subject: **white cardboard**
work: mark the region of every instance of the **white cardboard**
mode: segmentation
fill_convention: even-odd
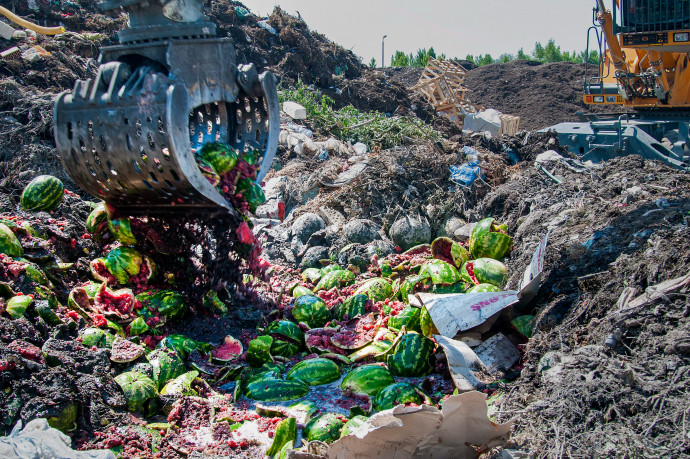
[[[306,119],[307,115],[306,109],[301,105],[295,102],[287,101],[283,103],[282,111],[293,119],[297,120],[301,120]]]
[[[387,459],[414,458],[444,458],[473,459],[477,457],[476,446],[484,449],[501,444],[510,433],[513,421],[502,424],[496,424],[490,421],[487,415],[486,395],[476,391],[453,395],[444,401],[441,410],[425,405],[417,407],[407,407],[403,405],[375,414],[351,435],[344,436],[329,447],[328,459],[368,458]]]

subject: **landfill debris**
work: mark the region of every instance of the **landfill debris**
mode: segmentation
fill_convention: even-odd
[[[475,352],[471,349],[467,343],[462,340],[454,340],[441,335],[433,336],[442,348],[446,357],[449,371],[453,380],[454,385],[459,392],[465,392],[484,389],[489,384],[495,380]]]
[[[22,52],[22,58],[30,62],[37,60],[50,55],[51,54],[42,47],[38,45],[36,45]]]
[[[0,35],[3,39],[8,40],[15,38],[14,35],[16,31],[16,30],[9,25],[4,22],[0,21]]]
[[[516,346],[502,333],[499,332],[479,345],[474,351],[484,366],[495,378],[497,374],[501,375],[506,371],[510,369],[520,358],[520,353]]]
[[[70,446],[72,442],[69,437],[57,429],[50,427],[47,420],[42,417],[28,422],[22,429],[22,421],[17,422],[9,435],[0,437],[0,456],[6,459],[25,459],[29,458],[42,459],[66,458],[83,459],[115,459],[115,455],[111,451],[107,450],[75,451]]]
[[[413,407],[401,406],[376,414],[349,435],[344,437],[330,445],[327,458],[332,459],[342,459],[354,457],[370,457],[391,458],[408,457],[412,458],[433,457],[475,458],[477,453],[475,447],[482,449],[499,444],[510,432],[513,422],[498,424],[489,421],[487,414],[486,396],[478,392],[469,392],[464,394],[454,395],[444,401],[440,410],[429,406]]]
[[[15,46],[0,52],[0,58],[5,59],[15,59],[19,57],[21,52],[19,48]]]
[[[298,120],[302,120],[307,118],[307,113],[305,108],[301,105],[295,102],[289,101],[285,101],[287,102],[283,102],[282,107],[283,112],[293,119]]]
[[[276,29],[269,24],[268,20],[257,21],[257,25],[263,29],[267,31],[273,35],[277,35],[278,33]]]
[[[455,183],[469,188],[478,178],[484,179],[484,174],[482,168],[477,162],[469,162],[459,166],[450,166],[451,180]]]

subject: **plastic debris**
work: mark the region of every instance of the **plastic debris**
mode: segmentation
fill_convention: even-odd
[[[46,419],[40,418],[30,421],[22,430],[22,421],[18,422],[8,436],[0,437],[0,457],[7,459],[48,459],[59,458],[82,459],[115,459],[115,455],[109,450],[73,451],[70,446],[71,438],[55,428],[50,427]]]
[[[459,166],[450,166],[451,181],[462,186],[470,187],[478,177],[484,179],[484,172],[477,162],[469,162]]]
[[[305,107],[295,102],[291,101],[287,101],[283,103],[282,108],[283,112],[293,119],[302,120],[307,118],[307,113]]]
[[[268,23],[268,20],[265,20],[257,22],[257,25],[265,30],[266,30],[273,35],[277,35],[277,30]]]

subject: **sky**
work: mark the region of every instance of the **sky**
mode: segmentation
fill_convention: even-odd
[[[294,0],[244,0],[243,3],[255,14],[267,17],[276,5],[294,16],[298,10],[310,29],[323,34],[336,43],[352,51],[367,64],[373,56],[380,66],[382,38],[385,34],[385,62],[387,66],[396,49],[408,54],[432,46],[438,55],[445,53],[448,58],[463,58],[468,54],[476,55],[490,53],[494,59],[504,53],[515,54],[522,47],[527,54],[532,54],[536,42],[547,43],[551,38],[564,51],[582,51],[586,48],[587,30],[592,24],[592,9],[596,2],[592,0],[424,0],[344,0],[340,1]]]

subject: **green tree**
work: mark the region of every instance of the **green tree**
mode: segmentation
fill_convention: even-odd
[[[563,60],[563,57],[561,51],[560,46],[556,46],[555,41],[551,38],[544,48],[544,52],[545,62],[559,62]]]
[[[515,59],[514,58],[513,55],[505,53],[500,56],[499,55],[499,59],[502,63],[506,63],[511,61]]]
[[[371,61],[369,63],[369,67],[372,68],[376,68],[376,63],[377,63],[375,58],[372,57]]]
[[[392,66],[409,67],[410,65],[410,60],[408,55],[401,51],[396,51],[394,55],[392,56],[390,65]]]
[[[487,65],[491,64],[495,62],[491,55],[488,52],[486,55],[482,56],[481,55],[477,57],[478,61],[479,62],[475,62],[480,66]]]
[[[519,60],[530,60],[530,56],[525,53],[522,47],[521,49],[517,52],[516,59]]]

